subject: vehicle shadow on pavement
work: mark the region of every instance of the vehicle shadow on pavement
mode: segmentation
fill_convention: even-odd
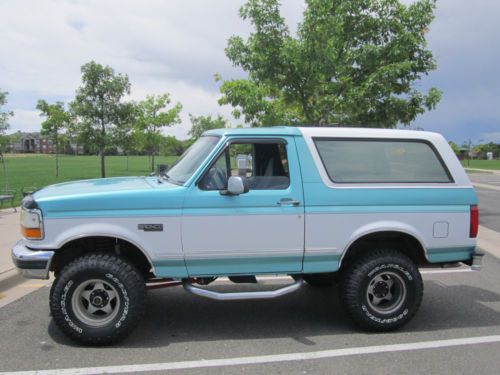
[[[337,288],[315,288],[306,286],[299,291],[287,296],[272,300],[236,301],[214,301],[185,293],[181,288],[149,291],[145,317],[130,337],[116,346],[126,348],[159,347],[182,342],[278,338],[291,338],[302,344],[312,346],[317,345],[310,337],[327,335],[364,334],[361,330],[354,326],[342,309],[338,300]],[[420,309],[412,321],[398,332],[421,332],[470,327],[500,326],[500,313],[484,304],[500,301],[500,295],[489,290],[468,285],[445,285],[435,280],[426,280],[424,298]],[[80,346],[67,339],[51,321],[48,331],[53,340],[61,345]],[[213,288],[221,292],[234,290],[235,286],[219,285]]]
[[[496,326],[500,325],[500,312],[488,306],[488,303],[498,303],[500,300],[500,295],[490,290],[479,287],[468,285],[445,285],[440,282],[427,280],[424,285],[425,285],[424,297],[420,308],[415,317],[405,329],[412,331],[430,331],[470,327],[479,327]]]
[[[270,300],[216,301],[189,294],[180,287],[163,290],[155,290],[148,292],[147,304],[145,317],[129,338],[118,345],[124,347],[147,347],[164,346],[177,342],[223,340],[236,340],[261,338],[292,337],[299,342],[315,345],[307,340],[307,336],[350,332],[353,328],[347,317],[340,308],[335,288],[313,288],[305,285],[301,290],[287,296]],[[56,342],[66,345],[76,345],[62,334],[51,321],[48,332]],[[213,289],[221,292],[249,290],[254,290],[251,286],[216,285]]]

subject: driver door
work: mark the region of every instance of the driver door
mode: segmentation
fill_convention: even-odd
[[[301,270],[304,250],[304,209],[302,184],[295,146],[294,137],[281,137],[276,139],[229,139],[225,148],[213,161],[198,181],[190,187],[184,202],[182,225],[182,239],[186,265],[190,276],[225,275],[297,272]],[[226,189],[227,180],[230,175],[239,175],[246,178],[250,189],[248,193],[237,195],[222,195],[221,191]],[[247,164],[242,162],[246,156]]]

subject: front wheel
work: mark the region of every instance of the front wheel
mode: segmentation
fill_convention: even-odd
[[[363,256],[344,271],[341,289],[341,297],[344,308],[356,324],[365,329],[376,331],[387,331],[396,329],[408,322],[415,314],[421,303],[423,292],[423,284],[421,276],[415,264],[405,255],[393,250],[376,250]]]
[[[53,284],[50,296],[50,307],[53,318],[57,326],[72,339],[81,343],[93,345],[103,345],[116,342],[126,337],[139,322],[144,310],[145,298],[145,282],[138,269],[125,260],[116,256],[108,254],[89,254],[76,259],[65,267]]]

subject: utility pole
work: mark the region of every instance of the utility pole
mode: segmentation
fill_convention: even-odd
[[[468,147],[468,155],[467,166],[470,167],[471,150],[471,138],[469,138]]]

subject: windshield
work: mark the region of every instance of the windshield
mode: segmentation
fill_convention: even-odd
[[[202,136],[184,152],[175,164],[167,171],[168,181],[179,184],[184,184],[200,166],[210,153],[218,142],[220,138],[217,136]]]

